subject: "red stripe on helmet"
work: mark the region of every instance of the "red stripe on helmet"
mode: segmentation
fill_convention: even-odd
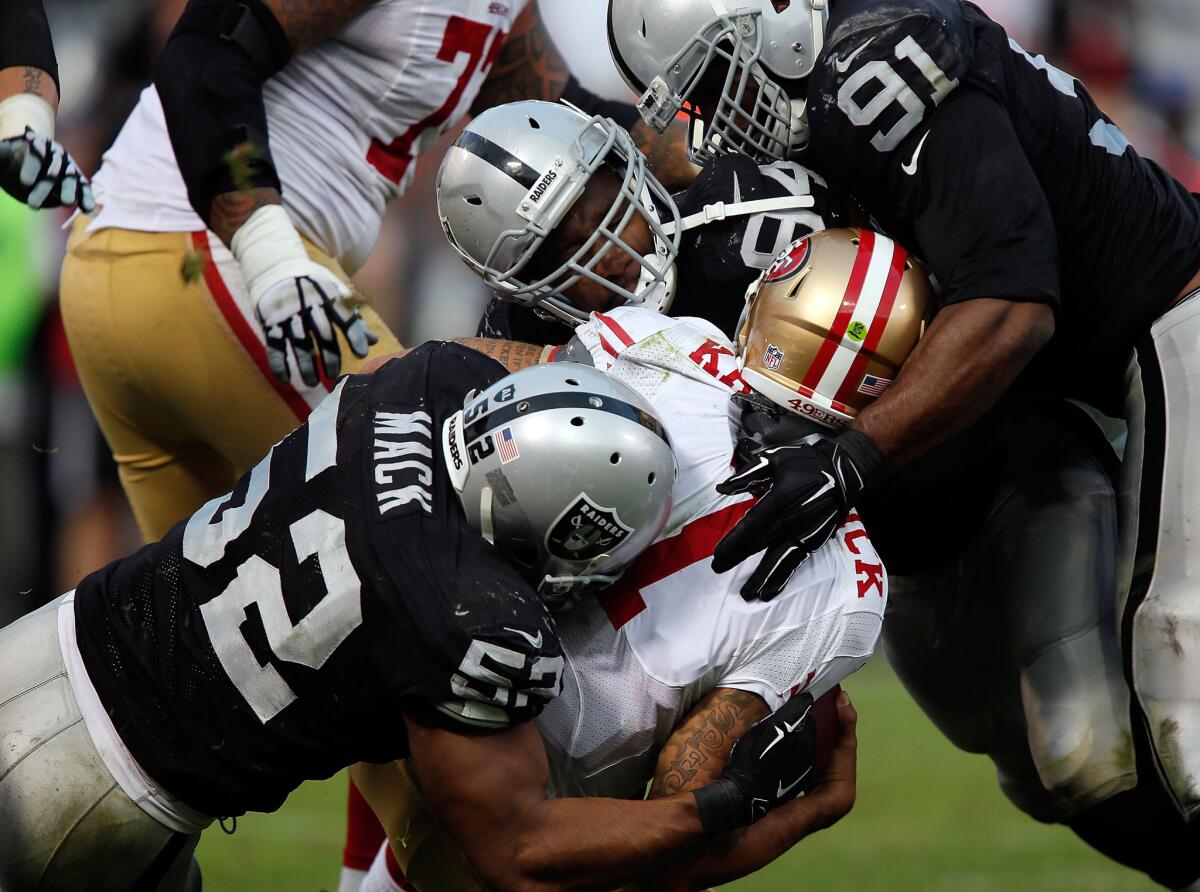
[[[862,229],[859,246],[850,278],[838,312],[829,333],[824,340],[802,382],[807,387],[814,388],[818,385],[844,336],[851,320],[863,287],[875,245],[875,233],[869,230]]]
[[[881,299],[864,341],[836,395],[837,399],[844,402],[853,399],[863,379],[869,358],[877,348],[887,327],[891,312],[898,294],[907,258],[907,253],[898,243],[894,245],[893,256]]]

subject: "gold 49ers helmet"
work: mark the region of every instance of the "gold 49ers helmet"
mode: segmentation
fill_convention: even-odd
[[[782,407],[834,428],[846,427],[860,411],[880,396],[891,384],[923,332],[931,297],[928,278],[902,247],[886,237],[866,229],[837,229],[824,231],[791,243],[748,290],[746,313],[739,335],[741,373],[749,386]]]

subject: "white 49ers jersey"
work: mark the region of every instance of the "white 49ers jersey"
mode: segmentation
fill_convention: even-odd
[[[368,259],[387,202],[403,192],[412,175],[414,159],[469,110],[517,14],[529,0],[378,0],[326,41],[297,55],[263,86],[271,149],[283,188],[283,202],[298,230],[352,274]],[[169,140],[158,94],[151,86],[145,90],[94,179],[100,211],[91,228],[115,227],[154,231],[197,231],[205,228],[190,206]]]
[[[713,325],[698,319],[674,319],[640,308],[627,307],[594,316],[575,331],[598,366],[637,390],[654,405],[672,440],[679,466],[675,503],[666,530],[613,588],[556,618],[566,662],[563,693],[537,719],[549,758],[553,795],[638,796],[651,776],[657,754],[673,730],[702,696],[721,686],[760,694],[773,710],[802,689],[818,697],[861,666],[873,652],[880,634],[887,593],[886,573],[858,517],[853,514],[832,539],[797,570],[783,592],[771,603],[745,603],[738,591],[756,566],[757,556],[721,576],[711,570],[711,556],[718,541],[754,503],[750,496],[721,497],[714,486],[730,473],[736,434],[731,393],[748,389],[740,377],[731,344]]]

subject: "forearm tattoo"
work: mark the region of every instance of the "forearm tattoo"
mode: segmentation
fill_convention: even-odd
[[[548,34],[535,3],[531,1],[514,24],[514,30],[506,39],[488,77],[471,107],[471,114],[478,114],[490,107],[519,100],[536,99],[555,101],[562,94],[570,75],[568,67]]]
[[[225,245],[229,246],[233,236],[255,211],[262,207],[281,204],[281,196],[277,190],[267,187],[260,187],[239,190],[218,195],[212,201],[209,225],[211,229]]]
[[[718,777],[725,766],[732,746],[745,731],[769,712],[767,705],[759,695],[739,690],[719,688],[702,700],[675,731],[659,755],[655,776],[648,794],[649,798],[661,797],[702,786]]]
[[[506,340],[482,338],[461,338],[456,341],[496,360],[510,372],[514,372],[539,363],[544,347],[533,344]]]
[[[338,31],[344,25],[376,0],[265,0],[267,6],[271,9],[287,37],[293,53],[300,52],[318,44]]]

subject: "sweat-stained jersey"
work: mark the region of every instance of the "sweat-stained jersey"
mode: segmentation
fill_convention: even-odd
[[[678,277],[676,296],[669,311],[674,315],[707,319],[732,339],[743,307],[746,287],[794,240],[817,231],[848,225],[844,207],[829,193],[822,178],[799,164],[788,161],[760,166],[746,156],[721,154],[706,164],[688,189],[673,195],[682,218],[710,209],[711,220],[684,231],[676,264]],[[540,318],[533,310],[493,298],[478,327],[480,337],[502,338],[542,344],[561,344],[569,338],[571,330],[561,322]],[[733,213],[723,219],[717,208],[763,199],[811,196],[812,206],[741,214]]]
[[[867,661],[878,640],[887,593],[886,572],[855,515],[795,573],[782,594],[770,603],[744,601],[737,592],[757,564],[757,556],[720,576],[710,569],[713,547],[754,502],[750,496],[720,496],[714,485],[729,475],[736,436],[730,395],[747,389],[740,376],[730,342],[710,324],[698,319],[672,319],[642,308],[623,307],[594,317],[575,331],[592,363],[635,389],[652,403],[672,439],[679,467],[672,512],[664,532],[612,588],[555,617],[566,661],[563,691],[536,720],[548,753],[553,795],[641,796],[662,745],[699,699],[718,686],[760,694],[773,710],[801,689],[818,697]]]
[[[1133,344],[1200,267],[1200,201],[1153,162],[1139,156],[1115,124],[1099,110],[1079,81],[1019,45],[974,5],[958,0],[842,0],[833,8],[826,45],[807,87],[812,160],[834,190],[855,198],[877,225],[924,260],[939,287],[942,305],[982,297],[1042,302],[1056,309],[1056,335],[1026,380],[1037,389],[1085,399],[1115,413],[1123,369]]]
[[[542,603],[509,563],[466,522],[441,457],[442,422],[461,408],[468,390],[485,388],[506,374],[497,362],[455,344],[427,344],[369,376],[345,377],[305,424],[286,437],[228,494],[211,501],[157,542],[88,576],[75,591],[77,645],[90,680],[124,745],[144,772],[175,797],[207,816],[275,810],[303,779],[325,778],[354,761],[383,762],[408,755],[404,716],[451,729],[498,729],[532,718],[559,689],[562,657],[554,627]]]
[[[363,10],[334,35],[295,56],[263,86],[271,151],[283,188],[283,203],[298,230],[352,275],[365,263],[375,242],[387,203],[404,191],[413,174],[413,161],[466,112],[476,97],[514,21],[529,0],[379,0]],[[91,227],[167,232],[203,232],[204,224],[191,208],[169,139],[157,90],[147,87],[93,179],[100,210]]]

